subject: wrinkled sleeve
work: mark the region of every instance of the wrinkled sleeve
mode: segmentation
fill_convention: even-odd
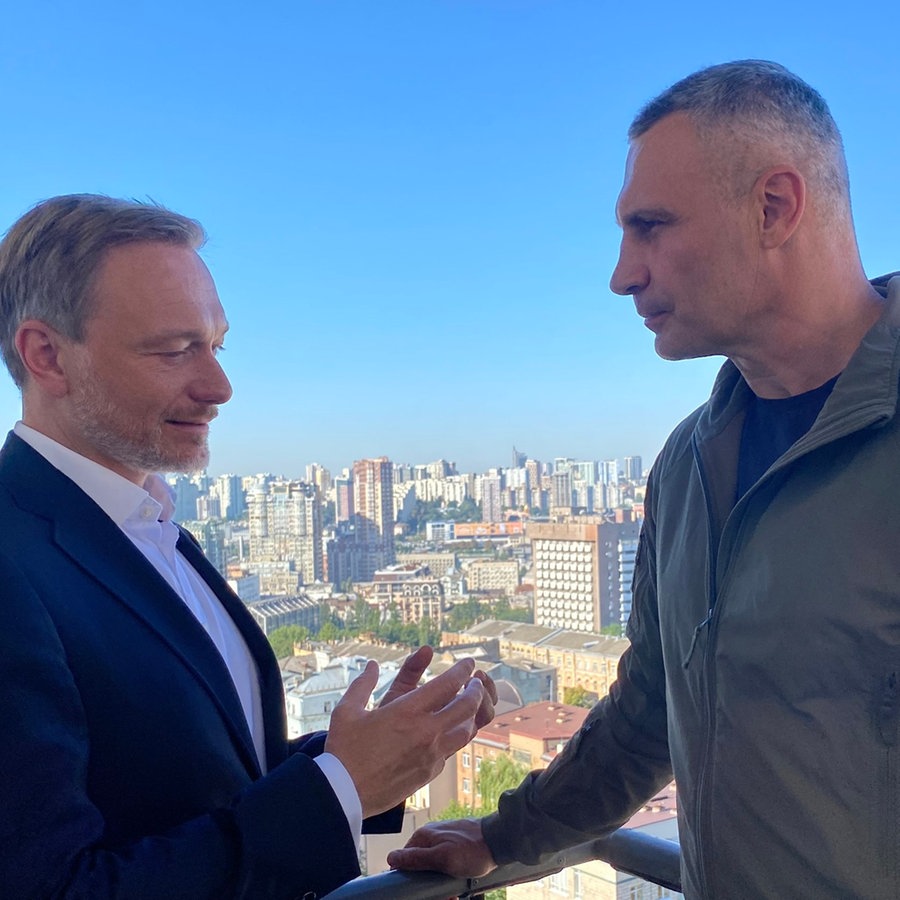
[[[515,861],[534,864],[544,855],[608,833],[623,825],[637,809],[668,783],[672,776],[667,735],[665,680],[656,594],[656,554],[651,500],[652,474],[634,571],[632,611],[627,630],[630,645],[619,662],[616,679],[608,694],[595,705],[581,729],[546,769],[530,773],[519,787],[502,795],[497,812],[482,820],[483,834],[498,865]]]

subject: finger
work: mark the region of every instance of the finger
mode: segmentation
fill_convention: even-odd
[[[408,704],[412,712],[432,712],[440,710],[447,706],[450,702],[470,679],[474,668],[474,660],[467,658],[457,662],[447,670],[437,677],[399,698],[396,702]]]
[[[475,716],[475,723],[477,730],[488,724],[493,720],[495,712],[494,706],[498,698],[496,685],[493,680],[487,674],[480,670],[476,670],[473,674],[473,678],[478,678],[484,686],[485,692],[481,705]]]
[[[493,704],[497,704],[498,698],[497,688],[493,679],[482,670],[476,670],[472,675],[480,680],[481,680],[485,687],[492,703]]]
[[[433,658],[434,652],[432,648],[426,645],[419,648],[404,661],[383,702],[388,702],[416,688],[422,676]]]
[[[446,853],[444,846],[440,843],[435,846],[419,847],[413,847],[409,845],[405,848],[392,851],[387,855],[387,863],[391,868],[415,871],[424,870],[443,871],[442,861]]]
[[[440,736],[439,746],[446,758],[470,741],[477,731],[476,716],[485,696],[485,690],[480,680],[472,679],[460,693],[442,709],[434,714],[434,725]]]
[[[377,684],[379,668],[377,662],[369,659],[362,673],[352,681],[335,707],[335,713],[341,707],[347,707],[365,709],[372,692]]]

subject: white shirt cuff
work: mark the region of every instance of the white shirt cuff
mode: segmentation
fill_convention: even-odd
[[[362,832],[362,810],[357,791],[351,777],[342,763],[334,754],[324,752],[313,758],[327,779],[339,802],[345,814],[355,845],[359,848]]]

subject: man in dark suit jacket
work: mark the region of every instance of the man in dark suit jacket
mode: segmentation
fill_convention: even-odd
[[[493,686],[465,660],[424,686],[416,686],[432,655],[423,647],[406,662],[381,708],[364,709],[378,676],[372,662],[334,711],[330,732],[287,742],[280,673],[263,634],[188,533],[174,525],[158,471],[189,471],[206,465],[208,424],[232,392],[217,359],[227,325],[210,276],[196,252],[204,234],[197,223],[160,208],[82,194],[45,201],[17,222],[0,245],[0,350],[23,396],[23,418],[0,452],[0,770],[0,896],[122,898],[318,897],[358,874],[356,844],[362,817],[371,830],[396,830],[402,799],[427,782],[491,715]]]

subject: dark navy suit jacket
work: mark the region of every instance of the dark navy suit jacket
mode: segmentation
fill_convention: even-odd
[[[359,873],[356,849],[339,802],[313,759],[324,747],[323,733],[288,743],[280,672],[262,631],[187,533],[183,533],[177,547],[211,587],[241,631],[259,669],[269,774],[261,774],[241,705],[223,659],[191,612],[126,536],[84,492],[13,434],[0,452],[0,898],[148,898],[287,898],[320,896]],[[366,830],[397,830],[397,813]]]

